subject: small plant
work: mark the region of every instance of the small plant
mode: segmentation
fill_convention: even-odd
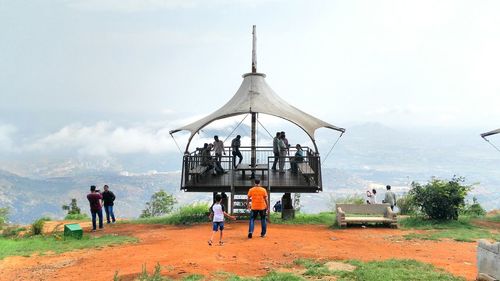
[[[463,208],[461,211],[461,215],[469,216],[474,217],[482,217],[486,215],[486,211],[484,209],[479,203],[476,198],[477,197],[473,197],[473,203],[471,204],[467,203]]]
[[[43,228],[46,221],[50,221],[50,218],[43,217],[34,221],[31,225],[31,234],[34,235],[39,235],[43,234]]]
[[[399,214],[404,215],[412,215],[416,213],[417,211],[417,207],[413,199],[410,195],[404,195],[397,199],[397,205],[399,209]]]
[[[143,281],[159,281],[168,280],[161,275],[161,266],[158,262],[157,264],[152,275],[148,275],[145,263],[142,267],[142,270],[141,275],[140,275],[138,280]]]
[[[172,211],[173,207],[177,202],[176,198],[173,195],[161,190],[152,195],[150,202],[146,202],[146,208],[142,211],[141,218],[154,217],[161,216],[169,213]]]

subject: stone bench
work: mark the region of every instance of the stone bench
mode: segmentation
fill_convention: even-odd
[[[477,280],[481,280],[492,281],[500,279],[500,242],[491,243],[483,239],[479,241],[477,249],[477,257],[478,275]]]
[[[345,227],[349,224],[379,223],[386,224],[394,228],[397,228],[397,218],[396,213],[393,212],[388,204],[336,204],[336,209],[337,213],[336,216],[339,227]]]

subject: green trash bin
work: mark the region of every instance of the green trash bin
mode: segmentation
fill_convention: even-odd
[[[83,231],[80,225],[78,224],[66,224],[64,227],[64,235],[65,239],[69,237],[77,239],[81,239],[83,235]]]

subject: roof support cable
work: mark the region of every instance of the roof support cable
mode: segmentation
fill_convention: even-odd
[[[271,139],[275,138],[269,133],[269,132],[258,119],[257,121],[263,129],[267,132]]]
[[[325,157],[322,162],[325,164],[326,164],[326,161],[330,155],[336,145],[339,141],[341,137],[342,137],[344,133],[342,132],[337,139],[334,144],[333,144],[331,148]]]
[[[243,122],[247,117],[249,114],[247,113],[244,117],[233,130],[224,140],[225,143],[227,139],[231,137],[231,136],[236,130]]]
[[[491,142],[485,137],[482,138],[487,142],[499,152],[500,152],[500,149]]]
[[[183,155],[183,153],[181,149],[180,148],[180,147],[177,142],[172,133],[170,133],[171,136],[178,149],[180,154]]]

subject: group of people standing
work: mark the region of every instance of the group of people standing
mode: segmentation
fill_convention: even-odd
[[[113,192],[110,191],[108,185],[103,186],[104,191],[97,190],[95,185],[90,186],[90,187],[90,192],[87,196],[90,205],[90,209],[92,218],[92,231],[96,231],[97,226],[96,220],[98,216],[99,222],[99,229],[103,229],[103,215],[102,210],[104,206],[104,208],[106,215],[107,223],[115,223],[116,221],[113,208],[116,197]]]
[[[392,210],[393,210],[396,205],[396,197],[395,193],[391,190],[391,186],[387,184],[386,188],[386,192],[383,201],[382,199],[382,203],[386,203],[390,205]],[[367,204],[377,204],[377,193],[376,189],[372,189],[371,191],[369,190],[366,191],[367,200],[366,201]]]
[[[216,135],[212,144],[204,143],[203,148],[199,148],[200,152],[202,166],[208,166],[209,170],[213,169],[213,175],[223,174],[225,172],[221,164],[222,155],[226,155],[223,141]],[[289,143],[284,131],[275,133],[277,134],[273,139],[273,147],[274,161],[271,170],[276,171],[277,169],[277,164],[280,173],[285,173],[284,169],[286,158],[289,154],[291,145]],[[241,136],[237,135],[231,142],[231,149],[233,168],[236,169],[241,164],[243,157],[240,150],[241,144]],[[300,144],[295,145],[296,151],[294,157],[290,157],[291,173],[298,173],[297,163],[303,161],[304,157],[304,152]],[[210,156],[212,151],[214,152],[214,157]]]
[[[278,169],[279,173],[285,173],[284,167],[285,165],[285,161],[288,154],[289,156],[290,145],[284,131],[275,133],[277,134],[273,139],[273,146],[274,162],[271,170],[276,171],[276,164],[278,164]],[[304,153],[300,144],[296,144],[296,152],[294,156],[290,158],[291,173],[298,173],[298,168],[297,163],[303,161],[304,157]]]

